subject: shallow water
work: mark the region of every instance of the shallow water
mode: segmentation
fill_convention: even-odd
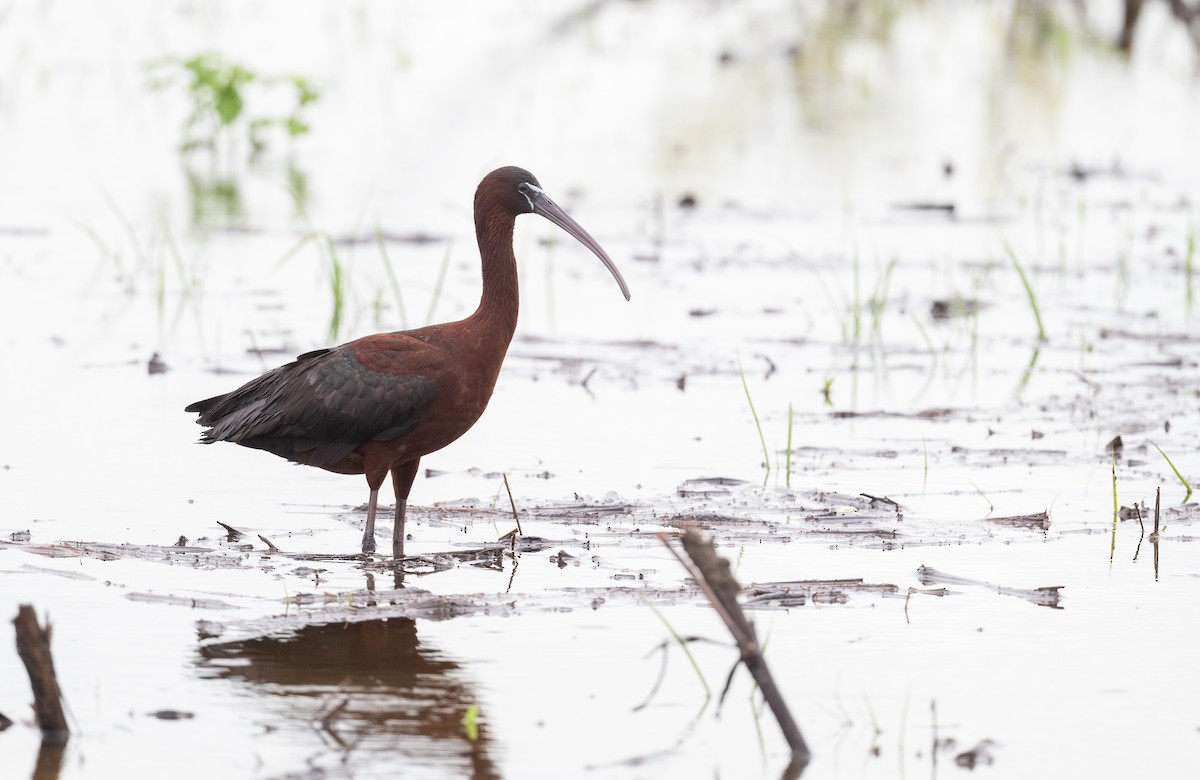
[[[1064,8],[1048,45],[1028,43],[1036,24],[1008,3],[931,3],[855,20],[766,1],[695,9],[679,2],[608,4],[575,16],[553,4],[479,5],[475,23],[457,27],[437,9],[403,5],[126,4],[99,16],[76,4],[8,7],[0,42],[0,355],[6,368],[0,412],[0,614],[28,601],[53,621],[55,660],[76,729],[58,768],[38,776],[431,777],[435,776],[776,777],[787,764],[787,747],[741,671],[716,717],[717,698],[736,655],[720,623],[657,536],[695,522],[733,562],[775,674],[815,754],[805,778],[959,774],[955,757],[985,741],[991,776],[1190,776],[1195,762],[1196,629],[1187,609],[1200,587],[1195,509],[1156,443],[1186,478],[1196,473],[1198,356],[1188,254],[1195,251],[1198,100],[1190,48],[1153,9],[1129,64],[1082,37]],[[601,266],[543,222],[518,222],[522,320],[488,413],[461,441],[427,458],[412,495],[405,571],[354,556],[366,510],[363,480],[304,469],[234,446],[199,447],[186,403],[229,389],[295,354],[373,331],[465,316],[479,295],[469,196],[482,173],[506,162],[526,165],[616,258],[634,293],[627,304]],[[214,165],[192,161],[202,183],[215,171],[235,181],[242,213],[223,217],[190,186],[176,146],[187,108],[182,93],[146,89],[146,61],[214,47],[265,72],[304,72],[327,90],[310,114],[314,133],[248,167],[236,149]],[[0,641],[0,711],[18,723],[0,734],[3,776],[34,774],[39,736],[25,709],[30,690],[11,642]],[[342,324],[332,339],[328,262],[309,232],[328,235],[347,279]],[[308,182],[302,215],[281,183],[290,163]],[[515,526],[502,476],[507,473],[524,535],[518,551],[496,541]],[[1029,276],[1047,337],[1038,328],[1012,256]],[[1113,473],[1119,502],[1148,516],[1113,522]],[[397,302],[375,234],[378,228],[402,293]],[[690,644],[703,685],[672,634],[706,639]],[[1161,485],[1164,524],[1155,544],[1151,515]],[[463,716],[477,705],[479,736],[469,739]],[[170,370],[147,374],[156,351]]]

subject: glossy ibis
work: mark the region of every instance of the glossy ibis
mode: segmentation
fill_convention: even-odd
[[[397,499],[392,551],[397,557],[403,554],[406,503],[422,456],[439,450],[463,435],[481,416],[491,395],[518,319],[518,273],[513,247],[514,222],[518,214],[535,213],[560,226],[596,254],[616,279],[627,301],[630,296],[626,283],[608,255],[582,227],[546,195],[534,175],[514,166],[489,172],[477,188],[474,204],[476,232],[482,263],[482,298],[476,311],[463,320],[406,331],[371,335],[336,347],[310,352],[249,382],[234,391],[189,405],[185,411],[199,413],[198,423],[207,428],[200,438],[203,443],[226,441],[270,452],[291,461],[345,474],[365,474],[370,491],[362,552],[375,551],[374,528],[379,490],[390,470]]]

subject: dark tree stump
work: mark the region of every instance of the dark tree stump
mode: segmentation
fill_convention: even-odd
[[[45,628],[41,626],[31,605],[23,604],[13,622],[16,628],[16,643],[18,653],[28,672],[34,696],[34,708],[38,723],[43,732],[43,740],[58,743],[67,742],[69,731],[62,705],[62,697],[54,668],[50,647],[51,629],[48,623]]]

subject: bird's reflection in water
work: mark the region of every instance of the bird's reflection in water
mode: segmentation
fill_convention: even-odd
[[[447,776],[498,777],[486,730],[481,727],[475,742],[468,739],[463,721],[465,711],[479,700],[463,678],[461,667],[434,649],[419,644],[415,621],[407,617],[304,626],[295,632],[203,646],[198,666],[203,677],[233,681],[251,686],[266,709],[283,716],[284,724],[270,724],[286,731],[288,723],[300,724],[307,730],[316,731],[333,750],[342,752],[349,769],[426,766]]]

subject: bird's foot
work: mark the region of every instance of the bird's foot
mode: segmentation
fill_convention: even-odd
[[[373,535],[371,536],[364,536],[361,548],[363,554],[370,554],[376,551],[376,544]]]

